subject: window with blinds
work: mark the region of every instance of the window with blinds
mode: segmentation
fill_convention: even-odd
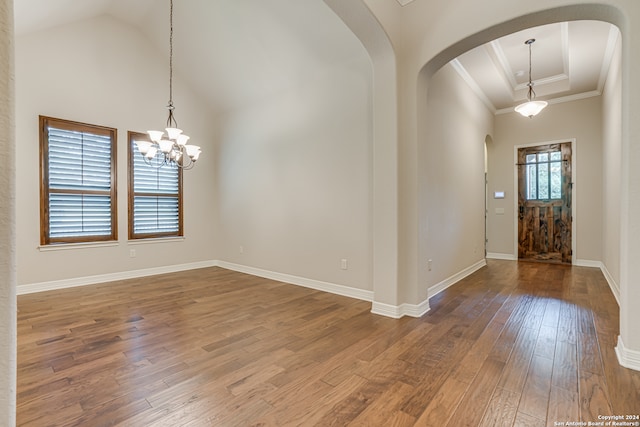
[[[114,240],[117,239],[115,162],[116,156],[116,129],[86,124],[40,116],[41,229],[41,245]]]
[[[129,239],[140,239],[177,236],[183,236],[182,205],[182,170],[178,167],[166,165],[161,167],[154,167],[162,154],[158,153],[158,159],[153,160],[153,165],[147,164],[135,144],[135,140],[149,140],[146,134],[130,131],[128,135],[129,143]]]

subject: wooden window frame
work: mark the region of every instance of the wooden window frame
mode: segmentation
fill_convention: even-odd
[[[183,216],[183,170],[178,167],[178,230],[174,232],[135,233],[134,222],[134,198],[137,196],[168,197],[167,193],[157,192],[135,192],[134,181],[134,155],[140,155],[136,148],[134,140],[145,140],[150,141],[148,134],[134,131],[128,131],[128,229],[128,236],[129,240],[155,239],[161,238],[184,237]],[[171,167],[167,165],[165,167]]]
[[[40,115],[39,119],[40,139],[40,243],[44,246],[49,245],[113,241],[117,241],[117,187],[116,183],[117,135],[117,129],[108,127],[49,117]],[[111,143],[110,190],[106,191],[96,190],[65,190],[51,189],[49,185],[49,127],[65,130],[81,132],[110,137]],[[50,194],[106,195],[110,196],[110,211],[111,235],[73,236],[51,238],[50,233],[50,219],[49,204]]]

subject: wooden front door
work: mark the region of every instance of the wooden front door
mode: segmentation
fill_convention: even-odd
[[[572,264],[572,221],[571,142],[565,142],[518,149],[518,255],[518,259],[554,262]]]

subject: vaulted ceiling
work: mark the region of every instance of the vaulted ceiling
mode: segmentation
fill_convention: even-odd
[[[174,5],[174,67],[177,73],[216,110],[225,110],[300,84],[323,68],[357,57],[365,57],[366,53],[358,39],[322,0],[175,0]],[[103,15],[107,15],[137,27],[152,43],[160,55],[169,55],[169,0],[14,0],[16,35],[23,36],[33,32]]]
[[[177,72],[216,109],[221,110],[240,105],[300,83],[323,67],[364,55],[364,48],[339,18],[320,0],[179,0],[174,3],[174,62]],[[537,39],[532,46],[532,74],[538,98],[553,102],[600,94],[619,32],[607,22],[578,21],[545,25],[512,34],[467,52],[451,63],[493,112],[507,111],[525,99],[528,76],[528,49],[524,41],[531,38]],[[18,36],[102,15],[108,15],[137,27],[153,43],[160,55],[168,53],[168,0],[15,0],[15,29]],[[400,4],[407,4],[407,0],[398,0]]]

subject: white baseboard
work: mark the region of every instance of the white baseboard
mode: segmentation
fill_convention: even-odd
[[[217,261],[216,265],[231,270],[269,279],[297,285],[326,292],[362,300],[369,301],[373,301],[373,292],[369,291],[345,286],[292,275],[270,271],[253,267],[231,263],[224,261]]]
[[[635,370],[640,371],[640,351],[632,350],[628,349],[625,347],[621,337],[619,335],[618,339],[618,343],[615,349],[618,360],[620,364],[624,367]]]
[[[372,306],[371,312],[375,314],[393,318],[397,319],[402,317],[405,315],[402,311],[401,306],[397,306],[379,302],[373,301]]]
[[[302,286],[367,301],[373,301],[373,292],[315,280],[255,268],[221,261],[205,261],[200,262],[129,271],[44,282],[20,285],[16,289],[18,295],[62,289],[143,277],[217,266],[231,270]]]
[[[600,262],[600,268],[618,304],[620,307],[620,287],[618,283],[614,279],[604,264]]]
[[[419,304],[410,304],[404,303],[398,306],[396,306],[379,302],[373,301],[371,312],[375,314],[393,318],[400,318],[406,315],[407,316],[419,318],[430,310],[429,301],[425,300]]]
[[[108,282],[156,275],[216,266],[216,261],[203,261],[192,263],[175,265],[144,269],[104,274],[52,281],[20,285],[16,286],[16,294],[21,295],[46,291],[63,289],[67,288],[90,285]]]
[[[489,252],[486,254],[486,258],[489,259],[507,260],[516,261],[518,260],[517,256],[512,254],[494,253]]]
[[[576,259],[574,265],[584,267],[602,268],[602,262],[592,260]]]
[[[428,298],[430,298],[439,293],[473,273],[486,265],[486,260],[482,258],[482,260],[463,270],[453,275],[441,282],[435,285],[430,287],[427,292]]]
[[[421,317],[430,310],[429,299],[433,296],[456,283],[486,265],[486,260],[483,259],[475,264],[455,274],[443,281],[429,288],[427,293],[428,297],[427,299],[418,304],[412,304],[404,303],[397,306],[379,302],[373,301],[372,306],[372,313],[393,318],[400,318],[404,316],[417,317]]]

